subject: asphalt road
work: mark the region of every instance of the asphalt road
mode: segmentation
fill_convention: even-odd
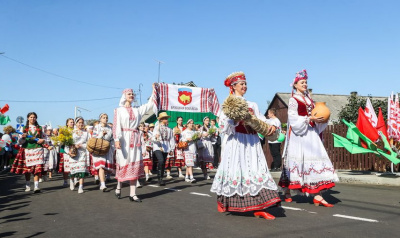
[[[217,213],[216,195],[209,191],[212,181],[200,180],[193,185],[177,178],[168,182],[166,187],[158,187],[155,181],[148,186],[138,189],[138,195],[144,201],[140,203],[130,202],[128,198],[129,190],[127,186],[122,189],[122,199],[117,200],[112,189],[104,193],[99,191],[92,178],[87,179],[85,183],[85,193],[81,194],[61,186],[62,182],[60,175],[56,175],[52,181],[41,183],[42,194],[24,193],[24,176],[3,173],[0,177],[0,237],[192,237],[358,237],[400,237],[400,194],[399,187],[339,184],[332,190],[324,194],[328,202],[335,204],[334,208],[316,207],[306,197],[294,196],[294,202],[288,203],[282,202],[282,208],[273,208],[268,211],[277,217],[274,221],[254,218],[252,213]],[[107,187],[114,188],[117,183],[113,180]],[[196,170],[197,178],[201,177],[200,170]]]

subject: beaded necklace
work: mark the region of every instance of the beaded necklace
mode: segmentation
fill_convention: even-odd
[[[310,100],[310,105],[307,101],[303,93],[296,92],[296,96],[297,95],[301,96],[306,107],[308,116],[311,116],[311,112],[314,107],[313,101],[307,96]]]

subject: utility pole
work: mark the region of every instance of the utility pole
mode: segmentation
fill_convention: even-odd
[[[158,62],[158,84],[160,81],[160,69],[161,63],[165,63],[164,62],[157,60],[154,61]]]
[[[142,105],[141,94],[142,90],[141,92],[141,87],[143,87],[143,85],[141,82],[139,85],[139,93],[140,101],[140,105]]]
[[[79,115],[80,117],[81,110],[82,110],[86,111],[91,112],[90,110],[86,109],[76,106],[75,107],[75,115],[74,113],[75,116],[75,120]]]

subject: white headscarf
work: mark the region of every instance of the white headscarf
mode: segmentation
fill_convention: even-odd
[[[121,98],[119,104],[120,107],[124,107],[125,106],[126,98],[126,93],[131,92],[133,93],[133,89],[127,89],[129,88],[123,90]]]

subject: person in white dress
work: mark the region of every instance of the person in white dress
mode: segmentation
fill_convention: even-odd
[[[136,194],[136,190],[137,180],[144,177],[144,168],[142,152],[142,139],[141,134],[137,129],[143,116],[152,108],[154,104],[152,95],[147,103],[137,108],[131,107],[135,96],[132,89],[125,89],[122,94],[119,104],[119,107],[114,110],[113,134],[115,143],[116,153],[116,175],[115,177],[118,181],[115,193],[116,197],[120,200],[121,194],[122,182],[129,181],[130,185],[130,195],[129,197],[130,201],[141,202],[141,199]]]
[[[314,196],[313,202],[317,206],[322,205],[326,207],[333,207],[333,205],[325,201],[321,195],[322,191],[329,189],[335,186],[335,181],[338,181],[338,177],[319,136],[327,126],[327,122],[323,124],[323,118],[311,115],[311,112],[314,107],[314,103],[307,91],[308,86],[307,83],[308,76],[306,70],[297,73],[292,85],[296,93],[289,99],[288,116],[288,130],[286,139],[285,148],[283,153],[284,161],[283,169],[279,184],[285,190],[285,202],[292,202],[290,190],[294,190],[302,194]]]
[[[208,165],[213,163],[214,161],[214,150],[213,145],[211,140],[211,136],[215,136],[208,133],[209,129],[209,125],[210,121],[209,117],[205,116],[203,120],[203,125],[200,129],[201,137],[201,142],[203,146],[202,148],[198,150],[198,155],[200,166],[202,170],[204,178],[204,179],[208,180],[212,179],[208,176],[207,169]]]
[[[94,169],[98,171],[100,182],[100,190],[104,192],[107,188],[105,184],[106,178],[106,173],[113,173],[114,169],[114,159],[113,157],[115,149],[114,148],[114,142],[113,138],[112,129],[108,124],[108,115],[105,113],[101,113],[99,117],[99,122],[93,129],[93,133],[92,137],[96,138],[100,138],[109,142],[110,144],[110,148],[107,153],[108,154],[102,155],[92,155]]]
[[[265,211],[268,207],[279,205],[281,201],[279,197],[277,186],[270,173],[267,166],[266,160],[257,132],[247,125],[242,121],[237,122],[230,119],[221,111],[220,117],[221,126],[223,126],[222,133],[226,133],[224,141],[226,141],[222,154],[221,162],[219,166],[210,191],[217,194],[218,212],[246,212],[253,211],[255,217],[262,217],[269,220],[275,219],[275,217]],[[231,92],[234,96],[242,98],[247,91],[247,85],[245,76],[243,72],[234,72],[227,77],[225,81],[225,86],[229,87]],[[259,119],[266,122],[267,120],[260,112],[256,103],[252,102],[246,100],[249,108],[249,112],[254,115]],[[277,127],[269,126],[269,135],[273,135]]]
[[[67,187],[68,185],[68,179],[70,171],[70,165],[69,163],[70,157],[66,151],[65,150],[66,145],[60,145],[60,155],[62,155],[62,158],[60,159],[59,168],[59,172],[62,173],[63,173],[63,181],[64,179],[63,187]],[[73,131],[75,126],[75,120],[72,118],[68,118],[66,121],[66,126],[69,130]],[[75,179],[74,182],[76,184],[79,182]]]
[[[195,133],[197,133],[194,129],[194,122],[192,119],[188,119],[186,126],[186,129],[182,132],[180,137],[180,141],[189,143],[187,147],[183,149],[183,156],[185,160],[186,168],[185,181],[188,182],[192,183],[196,182],[193,175],[193,168],[196,158],[197,148],[195,143],[192,139]]]
[[[78,117],[75,119],[76,129],[74,129],[72,134],[74,146],[77,150],[75,157],[71,152],[71,147],[65,147],[65,152],[69,155],[70,179],[70,188],[73,192],[75,189],[75,183],[73,179],[79,180],[79,184],[78,193],[80,194],[84,193],[83,186],[84,182],[84,178],[89,175],[90,160],[89,159],[89,153],[87,150],[87,143],[91,136],[85,129],[84,120],[82,117]]]

